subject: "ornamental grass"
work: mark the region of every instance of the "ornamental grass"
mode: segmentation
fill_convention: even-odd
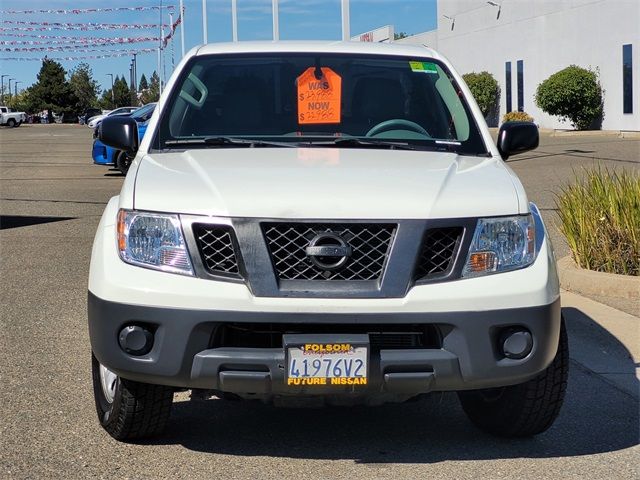
[[[556,199],[560,220],[559,228],[566,238],[576,264],[582,268],[602,272],[635,276],[640,275],[640,172],[627,170],[613,171],[600,167],[583,170],[584,175],[576,176],[576,181],[563,189]]]

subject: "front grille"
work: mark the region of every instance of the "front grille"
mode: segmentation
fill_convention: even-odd
[[[247,348],[283,348],[282,338],[286,334],[333,334],[338,338],[340,334],[368,334],[371,350],[376,351],[390,349],[438,349],[442,347],[442,343],[440,331],[437,325],[427,324],[302,324],[280,323],[218,323],[213,333],[209,347],[213,348],[224,347]]]
[[[454,260],[461,241],[463,230],[461,227],[448,227],[446,228],[436,228],[427,230],[423,242],[421,253],[416,268],[414,276],[414,280],[425,280],[447,275],[453,266]]]
[[[202,260],[203,264],[209,273],[214,274],[220,274],[239,277],[238,261],[234,245],[233,231],[231,227],[226,225],[194,224],[193,229],[194,234]]]
[[[355,281],[378,280],[382,275],[396,229],[395,224],[329,224],[297,223],[264,223],[263,230],[277,276],[282,280],[342,280]],[[306,253],[306,249],[314,237],[323,232],[330,232],[339,236],[351,247],[352,253],[345,265],[336,271],[323,270],[312,263]]]

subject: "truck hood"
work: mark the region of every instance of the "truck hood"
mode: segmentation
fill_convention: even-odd
[[[526,200],[518,196],[519,182],[499,158],[463,157],[453,153],[388,150],[320,148],[218,148],[214,149],[195,149],[182,152],[146,154],[140,161],[136,176],[133,206],[137,209],[209,216],[316,219],[418,219],[510,215],[526,211]]]

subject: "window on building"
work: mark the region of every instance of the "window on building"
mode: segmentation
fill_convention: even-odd
[[[505,73],[506,95],[506,112],[508,113],[512,111],[512,98],[511,75],[511,62],[505,62]]]
[[[632,44],[623,45],[623,57],[622,61],[623,67],[623,113],[628,114],[633,113],[633,88],[632,65]]]
[[[518,111],[524,111],[524,91],[523,64],[523,60],[517,60],[517,94],[518,98],[517,99]]]

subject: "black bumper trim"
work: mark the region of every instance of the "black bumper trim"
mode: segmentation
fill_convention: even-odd
[[[233,348],[210,348],[210,339],[216,325],[223,322],[332,324],[421,323],[436,325],[442,334],[442,349],[386,350],[371,354],[369,384],[361,392],[366,395],[386,392],[423,393],[427,391],[443,391],[495,387],[519,383],[533,377],[549,365],[556,353],[560,326],[560,298],[549,305],[477,312],[375,313],[352,314],[249,312],[206,310],[193,310],[132,305],[103,300],[88,292],[88,320],[92,349],[97,359],[122,377],[142,382],[189,388],[206,388],[238,393],[291,394],[284,386],[284,353],[283,349]],[[534,340],[533,352],[523,360],[502,358],[496,346],[500,329],[508,326],[524,326],[532,333]],[[155,330],[155,340],[152,350],[144,356],[131,356],[122,351],[118,343],[118,332],[127,324],[151,325]],[[311,393],[323,393],[314,387]]]

